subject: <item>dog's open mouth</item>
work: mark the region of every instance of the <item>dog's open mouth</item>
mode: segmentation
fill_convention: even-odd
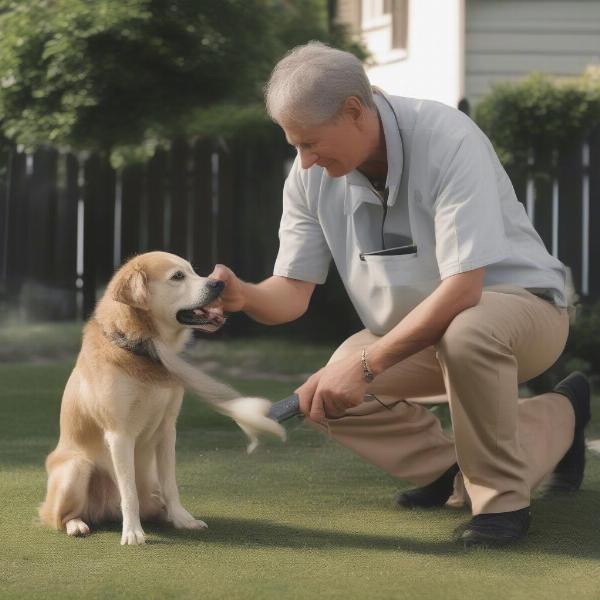
[[[178,322],[196,329],[200,329],[208,332],[212,332],[216,331],[222,327],[227,319],[223,316],[222,303],[218,300],[208,305],[179,310],[176,315]]]

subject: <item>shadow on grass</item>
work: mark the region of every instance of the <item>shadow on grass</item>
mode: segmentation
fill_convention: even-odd
[[[260,519],[248,519],[202,515],[209,522],[209,529],[204,532],[177,530],[160,523],[145,523],[145,531],[149,536],[148,545],[179,545],[200,546],[208,544],[216,544],[250,549],[267,548],[323,550],[333,548],[413,553],[426,555],[453,556],[462,551],[460,545],[451,541],[452,529],[448,528],[448,541],[435,542],[394,535],[379,535],[297,526]],[[509,548],[487,551],[527,555],[532,553],[579,558],[598,558],[600,554],[600,541],[597,534],[598,522],[598,510],[593,508],[600,506],[600,492],[593,490],[582,490],[576,495],[534,501],[532,526],[527,540]],[[446,509],[431,511],[433,529],[440,529],[440,516],[449,514]],[[116,523],[106,523],[95,530],[121,532],[121,525]],[[465,521],[469,519],[469,514],[464,512]]]
[[[208,517],[204,515],[209,524],[209,529],[201,532],[174,529],[170,526],[158,523],[145,523],[144,529],[149,538],[146,543],[150,545],[185,545],[200,546],[208,544],[216,544],[251,549],[261,548],[302,549],[321,550],[331,548],[340,548],[387,551],[404,551],[436,555],[450,555],[456,552],[456,546],[448,541],[444,543],[427,542],[394,536],[371,535],[359,533],[302,527],[265,520],[222,517]],[[107,523],[95,528],[96,532],[121,532],[120,524]]]

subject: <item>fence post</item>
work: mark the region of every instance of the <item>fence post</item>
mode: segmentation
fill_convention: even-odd
[[[55,280],[54,265],[57,191],[57,153],[54,149],[40,148],[33,154],[33,171],[31,177],[30,210],[29,229],[31,242],[28,246],[28,271],[30,282],[34,287],[31,295],[27,298],[28,312],[35,317],[47,317],[52,316],[52,308],[49,303],[49,288]],[[45,293],[40,293],[43,287]]]
[[[27,174],[27,159],[26,154],[14,149],[10,176],[11,186],[9,192],[8,230],[6,266],[7,276],[6,288],[8,297],[13,301],[17,300],[26,276],[27,257],[26,250],[29,243],[28,214],[28,202],[30,178]]]
[[[234,255],[233,249],[234,237],[233,217],[234,215],[234,189],[233,184],[234,162],[233,155],[231,147],[227,148],[221,147],[219,152],[218,189],[218,209],[217,244],[216,261],[231,266]]]
[[[212,242],[214,233],[212,229],[213,214],[212,163],[213,143],[208,140],[198,140],[193,147],[193,169],[191,202],[192,200],[193,246],[191,260],[197,272],[202,275],[208,275],[212,270]]]
[[[6,161],[4,180],[0,180],[0,214],[2,217],[0,221],[0,298],[4,299],[8,297],[7,289],[8,287],[8,254],[10,229],[11,195],[11,186],[12,164],[15,150],[12,146],[11,148],[5,148],[3,157]]]
[[[233,189],[236,205],[232,215],[234,232],[233,237],[232,259],[236,272],[241,278],[256,282],[261,276],[259,265],[262,266],[262,254],[261,223],[267,215],[259,208],[259,198],[261,193],[260,182],[263,177],[267,177],[270,172],[269,158],[261,153],[266,149],[251,140],[236,140],[232,147],[234,158],[232,178]],[[259,166],[258,160],[262,161]]]
[[[55,283],[60,289],[64,307],[62,317],[66,319],[74,319],[77,315],[76,297],[77,259],[77,222],[78,180],[79,166],[76,157],[71,154],[61,154],[59,158],[56,217],[54,267]]]
[[[553,217],[552,206],[552,199],[555,168],[554,161],[554,154],[551,148],[543,147],[538,147],[533,150],[534,159],[529,172],[529,177],[533,178],[534,186],[535,206],[533,224],[538,233],[542,239],[548,251],[552,253],[552,221]]]
[[[582,164],[582,140],[576,140],[560,148],[559,153],[558,182],[560,197],[558,219],[559,223],[558,236],[558,257],[566,265],[571,268],[575,288],[581,291],[582,271],[582,190],[583,171]]]
[[[165,209],[167,162],[167,153],[162,149],[157,149],[153,157],[146,163],[145,174],[147,185],[147,249],[150,250],[159,250],[164,248],[164,231]]]
[[[169,251],[185,258],[187,253],[188,214],[187,214],[189,191],[187,166],[189,151],[187,143],[184,139],[178,139],[173,142],[170,153],[169,184],[170,212],[170,228]]]
[[[592,132],[589,138],[589,146],[590,150],[589,163],[589,229],[590,233],[589,240],[589,294],[598,298],[600,295],[600,126]]]
[[[527,207],[526,203],[527,195],[528,169],[528,165],[524,165],[520,163],[512,163],[505,168],[514,189],[517,199]],[[528,212],[530,219],[533,223],[532,215]]]
[[[146,225],[142,221],[142,213],[144,189],[144,170],[142,165],[132,165],[124,167],[121,174],[121,229],[120,233],[121,239],[121,263],[142,250],[142,228]]]
[[[97,287],[106,283],[113,272],[114,218],[114,205],[115,173],[106,159],[94,153],[84,164],[84,260],[83,287],[83,315],[86,320],[92,313],[95,308]]]

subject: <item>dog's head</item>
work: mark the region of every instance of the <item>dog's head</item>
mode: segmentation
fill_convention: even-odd
[[[191,328],[211,332],[218,330],[225,323],[219,297],[224,287],[224,282],[199,276],[187,261],[173,254],[162,252],[151,252],[133,257],[114,276],[109,289],[113,300],[146,312],[153,321],[167,327]]]

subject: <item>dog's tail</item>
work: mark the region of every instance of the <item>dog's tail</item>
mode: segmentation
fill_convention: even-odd
[[[248,453],[252,452],[258,445],[260,434],[267,433],[276,436],[283,440],[287,439],[284,427],[266,416],[272,403],[265,399],[252,397],[241,397],[239,393],[228,385],[218,381],[189,364],[159,340],[153,340],[159,358],[166,369],[180,381],[182,385],[192,391],[209,404],[217,411],[233,419],[249,438]]]

